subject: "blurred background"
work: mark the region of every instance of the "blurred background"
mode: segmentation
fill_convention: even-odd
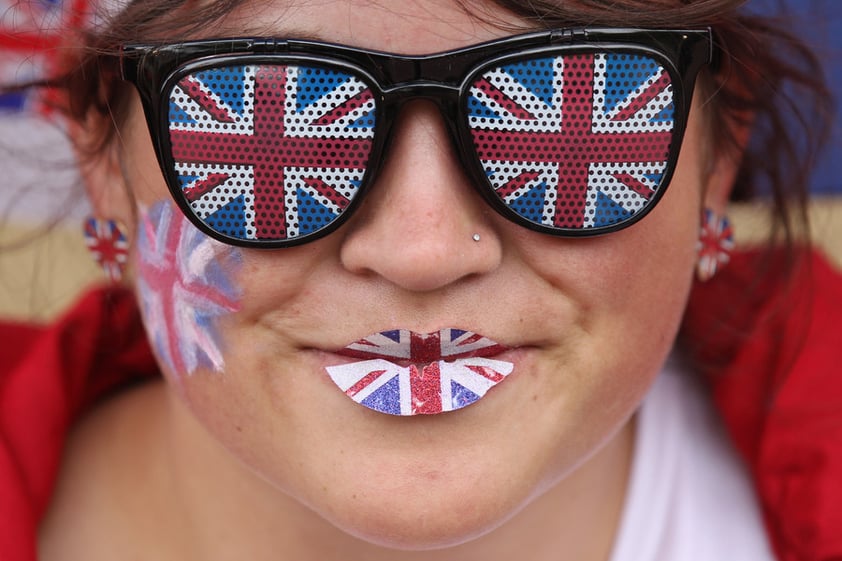
[[[0,234],[0,315],[46,321],[69,303],[83,286],[105,279],[87,255],[81,235],[81,223],[87,212],[69,147],[66,142],[59,123],[35,94],[24,92],[0,97]],[[94,0],[0,0],[0,83],[18,82],[43,75],[54,62],[61,30],[80,25]],[[748,9],[777,15],[806,39],[824,62],[827,75],[837,98],[842,97],[842,0],[749,0]],[[833,138],[817,167],[812,183],[815,201],[811,206],[812,236],[842,268],[842,175],[838,168],[842,155],[842,105],[837,101],[838,110],[833,127]],[[735,205],[731,212],[740,245],[758,243],[767,233],[762,201],[748,205]]]

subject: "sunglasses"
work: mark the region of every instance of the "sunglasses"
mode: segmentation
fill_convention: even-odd
[[[663,196],[675,168],[699,69],[712,61],[711,30],[649,30],[590,28],[554,30],[511,37],[425,57],[397,55],[314,41],[261,38],[217,39],[162,45],[125,45],[121,62],[124,79],[134,84],[140,95],[157,157],[173,197],[190,221],[209,236],[233,246],[279,249],[315,240],[337,229],[359,206],[379,173],[401,106],[419,98],[438,106],[464,170],[483,199],[504,217],[526,228],[561,237],[593,236],[623,229],[645,216]]]

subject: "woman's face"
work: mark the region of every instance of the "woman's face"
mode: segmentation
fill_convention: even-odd
[[[283,250],[265,251],[227,248],[194,230],[172,203],[157,165],[139,104],[135,103],[124,132],[123,173],[141,211],[127,222],[137,223],[136,274],[147,326],[168,380],[195,417],[228,451],[269,483],[350,533],[378,543],[411,548],[458,543],[495,527],[540,493],[577,470],[623,430],[673,344],[690,286],[704,185],[699,110],[693,110],[672,186],[654,211],[631,228],[593,239],[560,239],[527,230],[502,218],[482,201],[459,166],[438,109],[425,102],[413,102],[402,113],[383,169],[359,211],[337,231],[315,242]],[[336,352],[369,335],[400,329],[427,334],[452,327],[483,335],[507,347],[492,358],[511,365],[511,373],[477,402],[457,411],[433,415],[395,416],[373,411],[350,400],[327,375],[326,367],[354,362]],[[326,40],[398,53],[428,53],[455,48],[502,36],[505,32],[471,18],[449,1],[319,0],[243,8],[227,22],[229,35],[301,33]],[[488,12],[521,24],[490,5]]]

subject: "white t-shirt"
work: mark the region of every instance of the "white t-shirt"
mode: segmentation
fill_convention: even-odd
[[[632,467],[625,505],[611,561],[763,561],[774,559],[763,525],[760,510],[750,482],[703,390],[689,373],[683,371],[672,359],[658,378],[638,413]]]

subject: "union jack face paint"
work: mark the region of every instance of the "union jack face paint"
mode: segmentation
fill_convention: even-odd
[[[197,230],[179,213],[173,211],[172,203],[162,202],[141,213],[141,222],[138,235],[138,288],[143,318],[149,337],[158,356],[175,376],[188,375],[203,367],[220,373],[224,368],[223,345],[216,324],[218,319],[239,309],[240,289],[231,276],[243,264],[239,251],[212,240]]]
[[[388,414],[405,416],[423,414],[435,414],[459,409],[476,402],[513,371],[514,363],[491,358],[506,351],[507,347],[476,333],[448,327],[431,334],[420,334],[404,329],[384,331],[361,339],[342,349],[338,354],[360,359],[356,362],[326,367],[327,372],[336,385],[356,402],[372,410]]]

